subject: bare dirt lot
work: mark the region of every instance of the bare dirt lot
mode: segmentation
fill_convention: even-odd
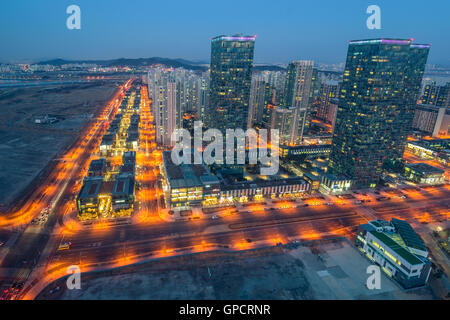
[[[345,240],[324,243],[314,242],[307,245],[295,245],[252,250],[232,253],[220,252],[204,253],[155,261],[141,265],[97,273],[81,274],[81,290],[66,290],[65,279],[60,280],[46,288],[37,299],[156,299],[292,299],[296,300],[317,299],[433,299],[429,289],[425,288],[405,292],[383,274],[380,290],[368,290],[365,285],[367,277],[366,269],[370,262],[360,255],[356,249]]]
[[[50,161],[72,143],[83,126],[109,99],[113,94],[116,87],[114,83],[90,83],[40,87],[0,89],[0,207],[4,208],[17,198],[24,189],[41,171]],[[42,124],[35,123],[35,119],[45,117],[45,115],[56,118],[57,122]]]

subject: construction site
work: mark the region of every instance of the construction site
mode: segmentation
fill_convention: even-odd
[[[3,211],[7,211],[27,198],[27,194],[38,185],[41,177],[45,177],[52,169],[54,165],[61,161],[61,156],[77,138],[79,134],[90,120],[94,118],[101,108],[110,99],[117,87],[116,82],[101,81],[62,85],[51,85],[39,87],[13,87],[0,89],[0,206]]]
[[[369,263],[348,240],[341,238],[331,239],[289,244],[235,252],[223,250],[177,256],[105,271],[82,274],[81,281],[82,285],[80,290],[66,290],[65,277],[51,284],[39,295],[38,299],[73,299],[77,300],[128,299],[138,300],[171,299],[189,300],[208,299],[226,300],[233,299],[256,300],[275,299],[301,300],[348,299],[404,299],[411,300],[434,298],[429,288],[420,288],[406,292],[386,276],[382,274],[381,289],[371,290],[366,287],[367,274],[366,270]]]

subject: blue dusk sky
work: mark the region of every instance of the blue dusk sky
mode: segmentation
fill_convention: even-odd
[[[314,0],[277,1],[223,0],[182,0],[1,0],[0,5],[0,62],[34,61],[54,58],[77,59],[100,59],[154,57],[181,58],[192,60],[209,61],[210,51],[210,38],[217,35],[241,33],[256,36],[255,63],[285,63],[295,59],[312,59],[317,62],[328,63],[344,62],[349,40],[383,37],[412,38],[419,43],[430,43],[432,46],[428,63],[450,66],[450,0],[371,0]],[[81,30],[68,30],[66,26],[66,8],[74,3],[81,8]],[[378,5],[381,10],[381,30],[369,30],[366,26],[367,17],[366,8],[370,5]]]

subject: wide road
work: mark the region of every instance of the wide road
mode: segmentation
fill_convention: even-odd
[[[94,123],[83,132],[78,140],[59,162],[52,173],[28,200],[20,210],[2,217],[0,223],[3,227],[20,225],[24,224],[25,228],[1,262],[0,283],[0,289],[3,291],[12,285],[24,282],[38,261],[51,236],[52,231],[57,223],[73,204],[73,189],[81,178],[84,170],[88,165],[92,155],[100,142],[105,129],[104,122],[110,120],[110,116],[113,110],[117,110],[119,103],[118,99],[123,96],[123,90],[129,86],[130,80],[125,85],[121,86],[111,102],[102,110]],[[50,213],[48,219],[44,224],[38,225],[29,224],[31,220],[39,214],[44,207],[50,207]]]
[[[200,248],[206,244],[240,248],[250,247],[258,241],[270,243],[285,242],[295,239],[307,240],[318,239],[324,236],[342,235],[351,237],[358,225],[373,219],[384,219],[389,220],[394,217],[406,220],[415,226],[425,223],[444,221],[448,220],[450,200],[450,191],[445,187],[431,189],[409,190],[404,191],[408,198],[391,199],[380,202],[375,200],[367,203],[355,204],[353,200],[339,200],[333,205],[327,205],[325,199],[321,205],[293,208],[281,203],[277,209],[269,210],[268,206],[258,205],[252,206],[252,212],[241,212],[223,216],[217,219],[206,219],[171,222],[157,222],[142,224],[104,225],[98,228],[94,227],[74,233],[64,233],[60,242],[71,242],[71,249],[62,251],[54,251],[49,263],[49,268],[78,264],[85,265],[118,261],[127,256],[140,256],[145,259],[146,255],[160,253],[170,250],[173,254],[177,254],[177,250],[185,248]]]

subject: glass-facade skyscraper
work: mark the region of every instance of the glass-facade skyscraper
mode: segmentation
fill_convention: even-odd
[[[282,105],[287,108],[295,108],[295,119],[292,128],[294,137],[295,137],[293,144],[298,145],[302,143],[305,127],[307,124],[306,120],[307,118],[310,100],[314,70],[314,62],[307,60],[301,60],[299,61],[293,61],[288,65],[287,69],[284,99]]]
[[[207,123],[209,127],[218,129],[224,132],[228,128],[234,129],[238,128],[247,129],[253,61],[255,40],[256,36],[249,36],[235,35],[233,36],[218,36],[212,39],[211,48],[210,87],[209,112],[207,116]]]
[[[333,137],[332,151],[330,157],[329,168],[331,172],[343,174],[353,178],[353,188],[373,187],[379,182],[383,164],[387,162],[395,162],[401,160],[409,133],[428,55],[430,46],[426,45],[412,44],[412,40],[396,39],[374,39],[371,40],[350,41],[347,56],[342,86],[340,91],[337,115]]]

